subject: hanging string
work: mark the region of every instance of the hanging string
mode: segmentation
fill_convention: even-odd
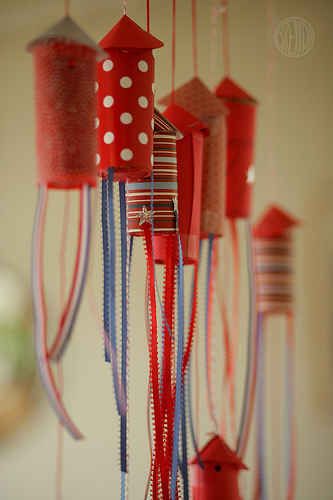
[[[295,426],[294,399],[295,395],[294,382],[294,321],[293,314],[289,313],[287,317],[287,328],[286,351],[286,373],[285,378],[286,390],[286,422],[287,426],[286,433],[287,448],[286,452],[287,456],[286,464],[287,480],[287,500],[293,500],[295,496],[296,476],[296,430]]]
[[[150,32],[150,0],[146,0],[146,17],[147,31]]]
[[[230,74],[230,57],[229,38],[228,15],[228,0],[221,0],[221,10],[222,32],[222,54],[225,77]]]
[[[126,15],[127,15],[127,4],[128,4],[127,0],[123,0],[122,4],[123,8],[123,14]]]
[[[69,16],[70,6],[70,0],[64,0],[64,8],[65,16]]]
[[[192,50],[193,64],[193,68],[194,76],[197,77],[198,75],[198,66],[197,45],[197,9],[196,0],[192,0]]]
[[[174,103],[175,99],[175,81],[176,59],[176,0],[172,0],[172,72],[171,76],[172,80],[172,90],[171,95],[172,103]]]
[[[63,304],[62,304],[66,291],[66,258],[68,237],[70,210],[70,192],[66,190],[65,197],[63,219],[61,235],[61,241],[59,257],[60,281],[59,293],[60,297],[59,303],[61,309]],[[57,440],[56,463],[56,500],[62,500],[63,475],[63,446],[64,430],[62,425],[59,421],[57,424]],[[63,396],[64,384],[62,364],[61,359],[57,363],[57,381],[60,394]]]

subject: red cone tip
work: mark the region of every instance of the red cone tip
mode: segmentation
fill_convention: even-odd
[[[206,116],[210,115],[215,116],[223,113],[224,114],[228,113],[228,111],[221,101],[221,100],[216,97],[203,82],[203,81],[196,76],[176,89],[175,94],[175,102],[181,101],[185,98],[190,98],[195,100],[198,104],[198,109],[202,109],[202,114]],[[160,99],[159,103],[166,106],[172,103],[172,94],[169,94]]]
[[[117,48],[122,49],[155,49],[164,46],[163,42],[158,39],[143,29],[125,14],[100,41],[100,46],[105,49]]]
[[[188,133],[192,130],[202,131],[205,135],[209,135],[208,127],[204,124],[196,117],[192,114],[188,112],[182,107],[176,104],[172,104],[167,107],[163,113],[164,116],[178,127],[180,131],[184,134]]]
[[[88,47],[95,51],[97,55],[97,59],[102,60],[108,55],[101,49],[101,47],[92,40],[71,17],[65,16],[45,32],[30,42],[27,47],[27,50],[31,51],[35,47],[42,44],[52,43],[57,41],[65,43],[72,43]]]
[[[216,434],[199,452],[200,459],[203,463],[212,462],[217,462],[222,465],[228,465],[233,466],[240,470],[242,469],[246,470],[248,468],[246,466],[234,451],[229,448],[229,447],[221,437]],[[191,462],[192,466],[199,463],[198,457],[195,457]]]
[[[254,225],[253,229],[253,233],[254,237],[259,238],[277,238],[286,235],[291,228],[300,224],[300,221],[284,210],[277,205],[273,205],[268,208],[260,218],[258,222]]]
[[[219,98],[226,99],[235,100],[246,101],[250,103],[257,104],[257,100],[248,93],[240,86],[236,82],[230,78],[226,77],[220,82],[216,88],[215,93]]]

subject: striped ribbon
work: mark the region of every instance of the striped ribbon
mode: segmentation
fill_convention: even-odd
[[[207,391],[209,413],[216,432],[218,432],[218,423],[216,415],[212,385],[211,376],[211,365],[212,321],[213,299],[213,292],[214,288],[215,274],[213,271],[213,256],[215,235],[209,233],[208,240],[207,267],[206,272],[206,287],[205,310],[205,359],[206,369]]]
[[[128,471],[127,456],[127,431],[128,395],[127,385],[128,365],[128,284],[133,245],[130,239],[130,249],[128,254],[126,202],[126,187],[124,182],[119,182],[120,235],[121,271],[121,355],[119,368],[116,311],[117,304],[116,293],[116,237],[114,211],[114,170],[110,167],[107,178],[102,179],[102,212],[103,258],[104,281],[103,292],[104,296],[103,317],[105,336],[105,360],[111,363],[112,377],[117,411],[120,418],[120,459],[121,481],[121,500],[126,499],[126,479]]]
[[[257,395],[256,397],[257,401],[257,455],[258,473],[258,483],[260,495],[260,500],[267,500],[268,496],[267,485],[265,471],[265,430],[266,432],[265,423],[265,347],[263,331],[263,314],[259,312],[257,323],[258,333],[257,331],[258,343],[258,361],[257,368],[258,372]]]
[[[254,268],[254,260],[252,246],[252,231],[250,222],[247,220],[246,227],[247,268],[249,292],[249,312],[247,342],[247,354],[245,378],[240,422],[236,447],[237,453],[240,457],[244,457],[249,437],[255,399],[257,372],[257,338],[256,315],[256,294]]]
[[[35,325],[34,332],[37,363],[41,379],[50,403],[54,410],[59,420],[74,439],[81,439],[83,436],[70,417],[62,402],[61,395],[56,385],[50,364],[50,358],[48,353],[47,338],[47,319],[43,274],[43,253],[44,247],[43,243],[44,231],[47,207],[48,191],[46,187],[40,186],[38,194],[38,199],[36,208],[32,244],[32,289]],[[82,219],[82,237],[83,241],[90,241],[90,230],[91,226],[90,215],[90,186],[84,186],[80,194],[80,208]],[[89,243],[86,249],[87,254],[89,251]],[[85,259],[88,263],[88,254]]]
[[[74,270],[68,298],[66,301],[64,309],[61,315],[56,336],[48,352],[48,356],[53,360],[59,361],[62,357],[69,343],[82,299],[84,289],[87,278],[91,233],[91,223],[90,206],[89,209],[89,214],[84,213],[85,207],[83,206],[84,192],[88,187],[84,187],[80,192],[80,209],[78,238],[78,242]]]

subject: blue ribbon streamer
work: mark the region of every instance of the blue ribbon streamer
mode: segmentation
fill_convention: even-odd
[[[265,361],[264,359],[265,355],[263,329],[263,313],[258,314],[257,322],[258,362],[258,372],[257,395],[257,440],[258,462],[259,474],[260,496],[260,500],[267,500],[268,497],[265,473],[265,402]]]
[[[126,187],[125,182],[119,182],[120,223],[121,253],[121,306],[122,310],[121,317],[122,339],[121,358],[121,367],[122,393],[123,407],[121,415],[121,441],[120,445],[121,459],[121,471],[125,473],[127,472],[127,391],[127,369],[128,337],[128,321],[127,298],[127,282],[128,278],[127,269],[127,228],[126,205]]]

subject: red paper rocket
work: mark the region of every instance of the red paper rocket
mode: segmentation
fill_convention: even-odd
[[[179,231],[181,236],[184,264],[191,264],[198,260],[200,232],[201,201],[202,181],[203,154],[204,138],[208,134],[208,129],[201,121],[181,107],[175,104],[171,104],[163,114],[166,117],[180,130],[183,135],[182,139],[177,141],[178,187],[179,227]],[[154,250],[155,260],[160,263],[166,262],[168,245],[167,240],[163,237],[155,236],[155,246]]]
[[[176,143],[177,139],[183,137],[180,133],[173,124],[172,124],[155,109],[154,122],[153,153],[153,179],[149,178],[143,179],[136,182],[129,182],[127,188],[128,233],[133,236],[143,236],[144,232],[143,227],[144,223],[152,223],[154,234],[166,234],[175,233],[176,229],[176,220],[175,211],[177,207],[178,190],[177,183],[177,158]]]
[[[251,206],[252,187],[254,180],[254,151],[255,129],[255,120],[257,101],[231,79],[226,76],[221,82],[216,89],[216,95],[220,98],[227,108],[229,112],[227,116],[227,157],[226,180],[226,216],[229,218],[245,218],[249,217]]]
[[[96,121],[99,140],[99,155],[97,159],[99,168],[102,175],[109,168],[115,168],[115,180],[140,179],[150,174],[152,166],[151,158],[153,133],[152,123],[154,110],[154,97],[153,93],[154,77],[154,61],[152,50],[161,47],[163,43],[140,27],[125,14],[120,20],[100,42],[101,47],[108,53],[108,57],[99,64],[97,88],[98,96],[98,117]]]
[[[257,304],[258,312],[281,313],[290,311],[292,308],[293,298],[292,281],[292,250],[291,229],[298,225],[299,221],[291,215],[279,207],[273,205],[266,210],[253,229],[254,241],[255,265],[257,300]]]
[[[95,186],[97,177],[96,160],[96,133],[94,127],[96,107],[96,98],[94,92],[94,85],[96,78],[96,55],[104,58],[104,53],[79,27],[70,17],[65,17],[48,31],[29,43],[28,48],[33,54],[35,67],[35,81],[37,140],[38,182],[50,188],[61,189],[71,189],[80,187],[84,184]]]
[[[241,470],[246,470],[247,468],[236,454],[236,453],[229,448],[222,438],[216,435],[209,441],[199,453],[199,457],[195,457],[191,462],[191,480],[192,496],[193,500],[219,500],[223,498],[223,500],[241,500],[238,482],[238,477]]]
[[[223,104],[206,86],[199,78],[195,77],[177,89],[175,93],[175,102],[179,105],[202,121],[209,128],[209,135],[205,138],[204,147],[204,153],[202,187],[201,232],[201,237],[206,237],[210,234],[221,236],[223,232],[223,224],[225,208],[224,196],[225,188],[225,166],[226,144],[225,121],[226,109]],[[160,100],[161,104],[167,105],[172,101],[171,94]]]

